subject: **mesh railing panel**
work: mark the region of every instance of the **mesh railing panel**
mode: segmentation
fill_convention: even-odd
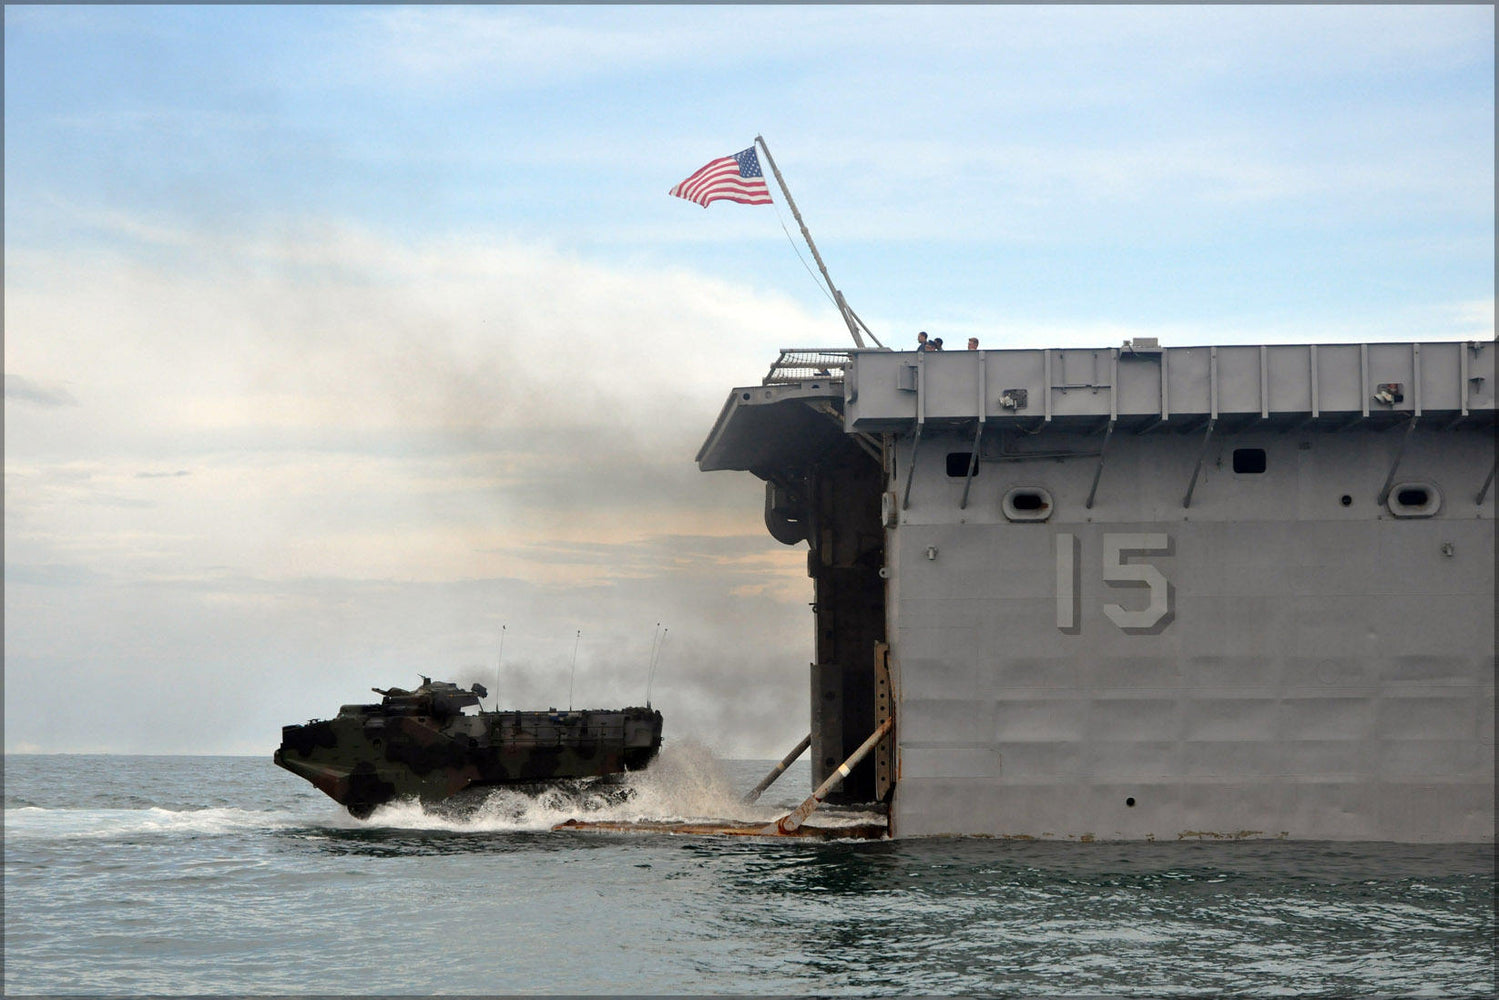
[[[783,349],[761,384],[767,385],[799,382],[818,379],[828,379],[832,381],[842,381],[845,369],[850,362],[850,355],[848,351],[833,349]]]

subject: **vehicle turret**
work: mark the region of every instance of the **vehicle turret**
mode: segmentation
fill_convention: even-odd
[[[381,709],[389,714],[420,715],[442,718],[460,714],[463,708],[479,705],[482,698],[487,696],[487,691],[482,684],[476,683],[468,690],[461,689],[455,683],[444,681],[434,681],[423,675],[421,685],[413,691],[393,686],[389,689],[371,688],[376,693],[382,695]]]

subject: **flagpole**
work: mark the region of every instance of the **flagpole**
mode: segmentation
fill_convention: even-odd
[[[860,332],[861,322],[854,317],[842,294],[835,286],[777,166],[762,136],[758,135],[754,138],[762,149],[780,188],[819,269],[833,295],[834,300],[847,325],[857,347],[862,348],[866,346]],[[876,344],[880,346],[878,339],[864,327]]]

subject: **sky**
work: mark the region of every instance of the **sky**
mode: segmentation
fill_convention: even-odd
[[[280,730],[421,675],[485,685],[506,708],[613,707],[650,701],[665,714],[666,736],[734,757],[777,757],[806,734],[813,636],[804,548],[776,544],[762,526],[762,484],[748,473],[699,473],[693,459],[732,387],[757,384],[781,348],[850,345],[785,206],[693,205],[666,192],[703,164],[765,138],[839,288],[884,344],[909,348],[917,330],[989,347],[1115,346],[1134,335],[1191,344],[1487,339],[1494,337],[1494,8],[1490,6],[5,6],[4,11],[4,745],[7,752],[271,754]]]

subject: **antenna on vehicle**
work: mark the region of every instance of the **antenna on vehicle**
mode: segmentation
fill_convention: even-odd
[[[651,708],[650,695],[650,691],[656,664],[669,632],[669,628],[661,630],[660,640],[653,654],[649,674],[648,672],[646,707]]]
[[[578,630],[575,637],[575,642],[573,651],[569,690],[568,711],[572,712],[573,695],[577,656],[578,645],[581,637],[581,630]]]
[[[651,708],[650,695],[650,690],[651,676],[654,671],[657,649],[660,641],[661,629],[661,624],[658,620],[656,624],[651,653],[649,661],[646,695],[646,707]]]
[[[499,654],[497,666],[496,689],[496,698],[495,711],[499,712],[500,706],[499,692],[501,688],[503,664],[503,652],[507,625],[502,625],[500,641]]]

